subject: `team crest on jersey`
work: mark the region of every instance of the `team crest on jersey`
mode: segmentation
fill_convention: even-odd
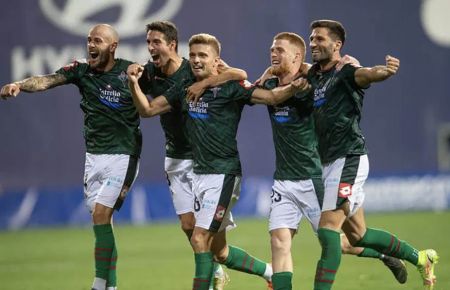
[[[214,215],[214,220],[221,222],[223,219],[225,215],[226,209],[226,208],[220,205],[218,205],[218,208],[217,206],[216,211]]]
[[[124,87],[127,87],[128,76],[125,71],[122,71],[118,77],[121,81]]]
[[[217,95],[217,93],[222,89],[219,87],[215,87],[210,89],[209,90],[213,92],[213,98],[215,99]]]
[[[352,195],[352,184],[346,183],[339,183],[338,197],[339,196],[341,198],[347,198]]]

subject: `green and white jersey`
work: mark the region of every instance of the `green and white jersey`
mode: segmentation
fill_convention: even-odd
[[[319,151],[322,164],[327,164],[347,155],[362,155],[367,153],[364,136],[359,125],[360,121],[364,95],[364,91],[355,82],[355,72],[357,69],[349,64],[345,65],[339,73],[334,68],[325,72],[320,72],[320,67],[316,64],[309,70],[308,77],[308,81],[313,85],[314,113],[315,125],[319,143]]]
[[[127,68],[132,62],[121,59],[116,59],[115,64],[111,70],[107,72],[98,72],[91,69],[87,63],[75,62],[60,69],[56,73],[64,75],[69,83],[75,84],[79,89],[82,96],[80,106],[84,114],[84,134],[87,150],[87,152],[95,154],[124,154],[136,156],[140,155],[142,144],[142,135],[139,127],[140,121],[139,116],[133,102],[131,94],[128,87]]]
[[[317,146],[317,141],[314,129],[313,116],[312,118],[313,105],[312,98],[304,95],[295,95],[283,103],[276,106],[267,106],[271,122],[276,155],[276,170],[274,174],[274,179],[279,180],[303,180],[321,176],[321,166]],[[271,78],[264,83],[263,87],[267,89],[272,89],[278,86],[279,82],[278,78]]]
[[[166,139],[166,156],[171,158],[180,159],[192,159],[192,150],[186,132],[185,117],[181,112],[181,108],[180,104],[173,104],[171,111],[161,115],[160,120]],[[139,81],[140,87],[143,93],[155,97],[162,95],[167,90],[175,85],[179,86],[184,83],[195,79],[190,66],[189,61],[183,58],[182,63],[178,70],[173,74],[168,76],[161,72],[160,68],[156,68],[152,62],[148,62],[145,66],[143,74]]]
[[[207,89],[200,98],[196,105],[185,100],[185,89],[180,89],[166,92],[165,96],[170,104],[174,106],[178,103],[182,104],[184,113],[188,116],[187,121],[188,131],[193,150],[194,172],[198,174],[226,174],[241,175],[242,173],[238,150],[236,137],[238,126],[243,108],[245,104],[250,104],[251,95],[255,88],[247,84],[248,82],[230,81],[222,85]]]

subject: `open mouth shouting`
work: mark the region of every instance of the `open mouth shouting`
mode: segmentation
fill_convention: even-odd
[[[160,54],[156,53],[152,53],[151,55],[152,59],[152,61],[158,68],[161,64],[161,59]]]
[[[99,52],[97,51],[89,51],[88,57],[88,61],[91,65],[98,62],[99,58]]]

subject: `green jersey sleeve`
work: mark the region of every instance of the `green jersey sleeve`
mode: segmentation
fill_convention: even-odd
[[[251,98],[254,91],[258,87],[252,84],[248,81],[246,80],[242,80],[244,81],[232,81],[232,91],[231,95],[234,100],[241,104],[252,105]]]
[[[79,61],[73,61],[73,62],[57,70],[55,73],[64,75],[67,80],[68,83],[72,83],[77,84],[88,68],[89,67],[87,63]]]
[[[169,104],[173,107],[178,107],[181,102],[181,101],[184,96],[184,91],[185,93],[184,87],[186,86],[179,84],[174,84],[173,86],[166,90],[163,94],[163,95],[167,100]]]
[[[155,73],[153,64],[150,61],[144,66],[144,70],[141,77],[138,82],[141,89],[144,94],[149,94],[151,90],[152,79],[154,78]]]

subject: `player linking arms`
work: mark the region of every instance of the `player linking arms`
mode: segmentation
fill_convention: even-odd
[[[322,179],[324,180],[325,190],[321,218],[319,224],[318,236],[322,246],[322,254],[317,266],[314,289],[318,290],[331,289],[341,260],[340,231],[342,229],[353,246],[369,248],[409,262],[417,267],[422,277],[425,289],[432,290],[435,284],[434,267],[438,260],[437,252],[431,249],[420,251],[386,231],[366,227],[363,208],[364,195],[363,186],[368,176],[369,166],[365,141],[359,126],[364,92],[371,83],[383,81],[396,74],[400,64],[397,58],[386,56],[386,64],[369,68],[356,68],[349,65],[344,66],[340,72],[334,68],[340,57],[340,51],[345,41],[345,30],[340,22],[328,20],[318,20],[311,23],[310,47],[314,64],[307,77],[313,88],[313,100],[315,128],[318,137],[319,152],[323,169]]]

